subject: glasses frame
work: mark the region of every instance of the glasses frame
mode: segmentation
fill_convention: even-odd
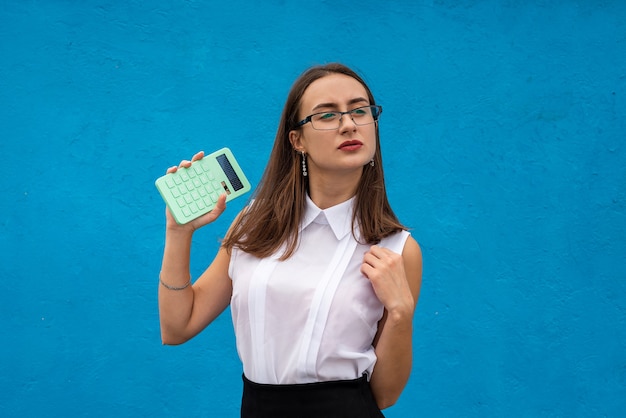
[[[327,131],[335,130],[340,128],[341,126],[342,117],[345,115],[349,115],[353,122],[358,126],[365,126],[377,122],[380,117],[382,113],[382,106],[378,105],[365,105],[344,112],[340,111],[331,111],[319,112],[312,114],[308,116],[304,119],[298,122],[297,127],[299,128],[307,123],[311,122],[311,127],[316,130]],[[312,118],[317,115],[324,114],[326,113],[332,113],[339,114],[339,126],[332,128],[324,128],[320,129],[315,127],[312,122]],[[357,123],[353,116],[354,112],[355,112],[364,108],[376,108],[376,116],[374,117],[372,122],[362,123]],[[372,115],[374,115],[375,111],[372,111]]]

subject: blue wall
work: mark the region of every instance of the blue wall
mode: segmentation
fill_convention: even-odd
[[[0,416],[238,416],[241,368],[236,354],[230,316],[226,314],[194,340],[180,347],[160,346],[156,294],[163,240],[163,205],[152,182],[168,167],[198,150],[230,146],[256,185],[266,162],[284,99],[293,79],[309,65],[339,60],[363,72],[384,109],[381,126],[389,195],[397,212],[424,248],[424,286],[415,319],[415,360],[411,379],[398,404],[387,411],[387,417],[497,417],[621,417],[626,407],[626,6],[623,1],[500,1],[294,2],[270,0],[264,2],[4,0],[0,6],[0,158],[2,172],[0,230]],[[209,263],[230,220],[246,201],[233,201],[223,220],[195,235],[192,269],[196,275]]]

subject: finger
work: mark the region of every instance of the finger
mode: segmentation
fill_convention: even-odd
[[[191,161],[193,162],[194,161],[201,160],[204,156],[204,151],[200,151],[193,156]]]
[[[226,195],[224,194],[219,196],[218,200],[214,208],[209,212],[193,221],[192,220],[192,225],[195,230],[205,225],[214,221],[225,211],[226,207]]]
[[[377,265],[381,261],[386,257],[387,253],[386,254],[387,249],[376,245],[373,245],[364,255],[364,261],[373,266]]]
[[[376,271],[375,270],[370,264],[364,263],[361,265],[360,272],[368,279],[369,279],[371,274]]]
[[[189,168],[191,165],[191,161],[187,160],[182,160],[179,166],[179,167],[184,168]]]
[[[376,263],[377,263],[378,259],[375,255],[368,251],[368,252],[365,253],[363,259],[363,264],[365,264],[373,267]]]
[[[227,195],[222,193],[219,197],[215,207],[212,212],[215,212],[216,217],[222,214],[226,208],[226,201]]]
[[[173,166],[169,168],[168,168],[166,172],[167,174],[171,173],[175,173],[178,169],[178,166]]]

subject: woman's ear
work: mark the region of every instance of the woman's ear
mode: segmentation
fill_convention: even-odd
[[[294,150],[298,152],[306,152],[302,144],[301,137],[301,132],[298,130],[291,130],[289,133],[289,140]]]

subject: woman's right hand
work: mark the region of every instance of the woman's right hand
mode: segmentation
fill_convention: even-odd
[[[192,232],[216,220],[224,211],[226,207],[226,194],[219,195],[219,197],[214,209],[207,213],[185,224],[178,224],[168,208],[166,206],[166,227],[168,230],[187,231]],[[166,172],[167,174],[176,172],[180,168],[189,168],[193,162],[202,159],[204,156],[204,152],[200,151],[193,156],[191,160],[184,160],[177,166],[170,167]]]

